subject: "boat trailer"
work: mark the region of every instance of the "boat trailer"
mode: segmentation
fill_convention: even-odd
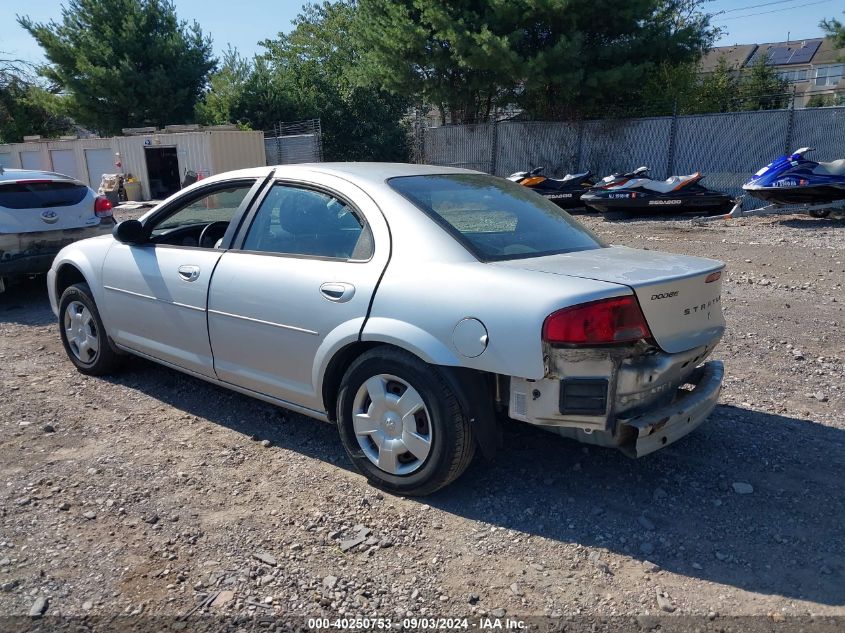
[[[784,204],[774,203],[758,208],[746,210],[742,209],[743,200],[745,196],[739,196],[733,200],[734,205],[729,213],[722,215],[716,215],[703,218],[697,218],[691,221],[699,225],[715,221],[757,216],[774,215],[808,214],[816,218],[825,218],[833,211],[839,211],[845,213],[845,206],[840,207],[834,205],[845,204],[845,200],[840,200],[816,204]]]

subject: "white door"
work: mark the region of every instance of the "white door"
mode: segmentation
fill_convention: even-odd
[[[378,209],[360,191],[338,179],[337,185],[351,191],[358,208],[328,193],[281,182],[276,183],[261,202],[241,247],[224,252],[215,270],[209,291],[208,322],[215,370],[219,379],[304,407],[320,410],[322,403],[315,377],[322,344],[342,336],[359,336],[377,281],[387,262],[390,246],[386,224]],[[324,176],[323,185],[332,182]]]
[[[5,152],[7,153],[0,153],[0,167],[7,168],[13,168],[13,161],[11,153]]]
[[[21,151],[20,156],[22,169],[37,170],[41,170],[45,168],[42,164],[41,151]]]
[[[50,150],[53,171],[70,177],[79,180],[81,175],[78,172],[74,150],[68,149],[63,149],[61,150]]]
[[[96,191],[100,185],[103,174],[112,174],[118,172],[114,164],[116,158],[114,150],[110,148],[100,148],[98,149],[85,149],[84,151],[88,176],[88,183],[90,187]]]
[[[114,244],[110,249],[103,266],[103,283],[106,296],[101,310],[112,338],[120,345],[208,377],[214,377],[206,316],[208,287],[215,266],[224,251],[215,247],[254,184],[254,178],[211,186],[205,191],[193,192],[187,195],[184,202],[174,202],[163,216],[150,218],[144,226],[151,234],[146,243],[139,245]]]

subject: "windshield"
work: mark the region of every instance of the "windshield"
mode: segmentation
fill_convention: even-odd
[[[440,224],[482,261],[497,261],[557,254],[599,248],[605,246],[599,239],[560,208],[529,189],[506,180],[482,174],[439,174],[390,178],[388,184]]]

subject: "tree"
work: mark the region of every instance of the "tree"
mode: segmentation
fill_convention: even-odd
[[[827,37],[831,39],[837,48],[845,48],[845,25],[839,20],[835,18],[831,18],[829,19],[823,19],[819,25],[826,34]]]
[[[249,62],[230,52],[225,55],[220,71],[211,77],[209,90],[197,111],[202,121],[212,123],[236,122],[269,131],[276,122],[321,118],[325,157],[335,160],[403,160],[407,157],[406,134],[401,121],[408,107],[408,100],[375,87],[362,85],[357,80],[358,53],[349,32],[357,9],[351,0],[306,5],[294,22],[294,31],[260,42],[265,52]]]
[[[699,80],[699,73],[698,64],[693,62],[682,64],[664,62],[648,77],[643,86],[643,102],[636,104],[634,110],[627,108],[622,109],[621,114],[636,114],[641,111],[642,116],[666,116],[676,113],[681,114],[697,111],[697,92]]]
[[[845,105],[845,95],[823,94],[817,94],[810,97],[805,106],[807,108],[838,106]]]
[[[49,64],[40,69],[41,74],[69,95],[69,112],[78,123],[102,133],[116,133],[126,126],[162,125],[189,122],[193,117],[195,104],[202,93],[209,72],[215,68],[210,39],[204,36],[198,24],[178,20],[173,3],[169,0],[71,0],[63,7],[61,22],[37,23],[27,17],[18,17],[19,24],[31,34],[43,49]]]
[[[742,101],[742,110],[760,110],[779,109],[787,107],[789,102],[789,96],[787,92],[789,83],[779,75],[777,69],[770,65],[768,55],[760,55],[743,77],[740,87],[740,97]]]
[[[439,108],[444,124],[447,114],[451,123],[473,123],[486,120],[494,107],[515,85],[511,78],[516,60],[505,35],[494,33],[498,26],[503,3],[490,3],[479,0],[462,3],[446,3],[435,0],[361,0],[354,31],[360,54],[360,77],[362,81]]]
[[[565,118],[617,105],[647,102],[643,87],[662,64],[683,64],[697,60],[714,39],[716,31],[709,26],[708,17],[698,10],[702,0],[630,0],[623,3],[613,0],[514,0],[495,2],[477,0],[447,4],[438,0],[360,0],[357,32],[364,76],[387,90],[416,97],[449,113],[450,121],[468,123],[486,120],[495,106],[515,102],[532,118]]]
[[[62,97],[37,83],[29,64],[20,60],[12,59],[0,52],[0,142],[20,142],[25,135],[57,136],[70,130],[72,126],[71,122],[64,114],[64,105]]]
[[[196,118],[199,123],[209,125],[237,122],[236,111],[239,105],[247,83],[250,79],[252,68],[250,61],[242,57],[237,50],[230,46],[223,54],[222,63],[217,71],[210,76],[207,90],[202,101],[196,103]]]
[[[357,71],[361,51],[356,47],[351,32],[357,11],[353,0],[308,4],[294,22],[295,28],[287,35],[281,34],[275,39],[262,42],[267,52],[265,57],[275,71],[278,81],[295,104],[302,118],[320,117],[326,156],[336,160],[404,160],[407,153],[405,131],[399,122],[408,108],[408,100],[402,96],[392,95],[377,87],[361,85]]]
[[[736,69],[731,67],[724,56],[719,58],[716,66],[712,72],[702,77],[692,94],[689,107],[690,112],[704,113],[713,112],[729,112],[737,109],[740,92],[740,81]]]

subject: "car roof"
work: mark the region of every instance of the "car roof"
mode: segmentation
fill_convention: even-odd
[[[446,174],[476,174],[480,172],[461,168],[434,165],[401,163],[373,162],[327,162],[325,163],[308,163],[300,166],[306,167],[316,172],[329,173],[341,176],[352,176],[359,180],[379,183],[393,177],[423,175]]]
[[[300,163],[248,168],[220,173],[209,178],[213,180],[226,179],[241,177],[260,177],[268,175],[271,170],[275,170],[277,176],[284,176],[288,171],[291,175],[305,172],[329,174],[340,176],[352,176],[361,181],[382,182],[389,178],[400,176],[443,174],[477,174],[482,172],[454,167],[419,164],[379,162],[322,162],[320,163]]]
[[[0,176],[0,182],[38,179],[43,180],[70,181],[79,182],[75,179],[59,173],[41,170],[32,170],[4,168]]]

